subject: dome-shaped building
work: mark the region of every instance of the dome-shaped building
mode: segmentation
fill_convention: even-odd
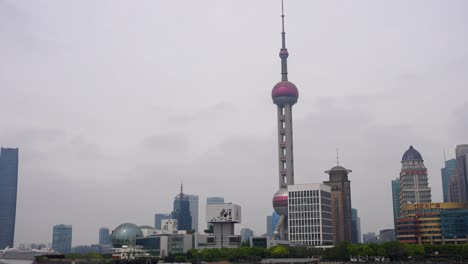
[[[402,162],[409,161],[423,161],[422,155],[412,146],[411,145],[407,151],[406,150],[402,157]]]
[[[123,223],[113,230],[111,235],[113,247],[119,248],[123,246],[124,245],[135,245],[136,243],[136,239],[144,236],[141,230],[136,224],[130,223]]]

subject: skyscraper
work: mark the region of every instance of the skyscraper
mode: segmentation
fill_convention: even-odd
[[[351,195],[350,182],[348,179],[348,174],[352,171],[338,165],[336,166],[325,172],[325,173],[329,174],[329,181],[324,181],[324,184],[331,187],[332,212],[333,232],[333,238],[335,244],[343,241],[352,241],[352,228]]]
[[[69,225],[59,224],[61,225],[55,225],[53,228],[53,233],[52,248],[56,251],[60,253],[65,254],[71,253],[72,239],[72,227],[73,226]]]
[[[400,175],[400,208],[407,203],[431,203],[431,190],[428,184],[427,170],[424,165],[424,161],[421,154],[417,150],[410,146],[408,150],[404,154],[401,163],[402,165]]]
[[[111,238],[109,229],[105,227],[101,227],[99,230],[99,245],[110,245],[111,243]]]
[[[14,237],[16,213],[17,190],[18,174],[18,149],[6,148],[1,148],[0,155],[0,249],[4,249],[6,247],[13,247],[14,243]]]
[[[190,202],[188,196],[183,193],[183,187],[181,184],[181,189],[179,194],[175,197],[173,207],[172,218],[176,219],[177,221],[178,226],[178,230],[182,230],[191,231],[192,229],[192,219],[190,211]]]
[[[190,208],[190,212],[192,220],[192,228],[196,233],[198,230],[198,221],[199,203],[199,199],[198,195],[192,195],[188,194],[187,196],[189,200]]]
[[[458,179],[459,188],[460,196],[460,201],[458,202],[468,202],[468,144],[465,144],[461,145],[457,145],[455,150],[456,154],[456,172]]]
[[[266,218],[266,222],[267,226],[266,231],[266,236],[271,237],[273,233],[272,216],[270,215],[269,214]]]
[[[352,243],[361,243],[361,233],[360,218],[358,215],[358,210],[354,208],[352,208]]]
[[[288,218],[288,198],[287,185],[294,185],[293,146],[292,115],[292,106],[297,102],[298,96],[298,89],[292,82],[288,81],[287,60],[289,54],[286,48],[286,42],[284,26],[284,10],[282,5],[282,47],[279,53],[281,60],[281,73],[282,77],[280,82],[275,85],[272,90],[272,98],[277,107],[278,143],[279,177],[279,190],[274,194],[273,201],[273,209],[280,215],[280,219],[274,231],[275,237],[283,240],[287,239],[288,225],[287,216]]]
[[[444,202],[448,202],[450,201],[449,194],[449,188],[450,178],[455,175],[454,174],[456,171],[456,159],[452,159],[450,160],[446,160],[445,163],[445,167],[441,169],[442,184],[443,194],[443,200]]]
[[[396,231],[396,221],[400,215],[400,179],[398,178],[394,179],[396,180],[392,180],[392,192],[393,210],[394,228]]]
[[[161,230],[161,221],[166,219],[170,219],[172,218],[171,214],[166,214],[157,213],[154,217],[154,227],[159,230]]]

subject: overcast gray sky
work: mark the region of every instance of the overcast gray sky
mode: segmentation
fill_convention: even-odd
[[[224,196],[226,201],[241,204],[243,221],[239,228],[250,227],[259,235],[266,231],[266,216],[272,212],[271,199],[277,188],[276,111],[271,99],[271,89],[280,79],[280,1],[214,0],[182,1],[45,1],[0,0],[0,147],[20,147],[20,169],[15,242],[51,242],[54,224],[73,224],[73,245],[96,243],[101,225],[114,229],[119,223],[153,224],[154,212],[171,212],[172,202],[182,180],[186,193],[200,195],[200,226],[203,226],[206,196]],[[401,155],[411,145],[421,152],[428,168],[433,201],[442,201],[440,169],[443,165],[443,149],[453,158],[455,144],[468,143],[468,73],[467,1],[372,1],[327,1],[286,0],[287,46],[290,52],[289,77],[299,88],[300,96],[294,110],[295,183],[321,182],[328,178],[324,171],[335,165],[335,149],[340,148],[341,164],[351,170],[352,206],[358,209],[363,233],[392,227],[391,180],[399,175]]]

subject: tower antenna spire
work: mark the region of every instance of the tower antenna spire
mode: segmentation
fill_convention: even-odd
[[[281,69],[282,81],[288,81],[287,74],[288,74],[287,69],[287,59],[289,55],[289,54],[286,47],[286,41],[285,32],[284,19],[285,15],[284,14],[284,5],[283,0],[281,1],[282,15],[281,13],[282,21],[282,33],[281,31],[282,37],[282,46],[280,51],[281,65]]]
[[[336,154],[337,166],[339,166],[339,150],[340,149],[336,148]]]

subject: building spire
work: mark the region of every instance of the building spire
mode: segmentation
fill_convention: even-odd
[[[339,166],[339,150],[340,149],[336,148],[336,154],[337,166]]]
[[[283,0],[281,1],[282,13],[281,15],[282,19],[282,47],[280,51],[281,65],[281,69],[282,81],[288,81],[287,74],[288,74],[287,69],[287,59],[289,55],[286,46],[286,41],[285,32],[284,19],[285,15],[284,14],[284,5]]]

